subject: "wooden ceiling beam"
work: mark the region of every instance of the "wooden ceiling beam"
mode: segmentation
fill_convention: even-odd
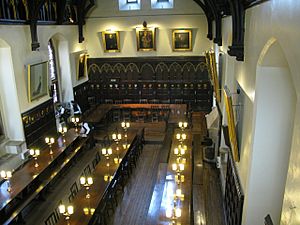
[[[30,27],[32,43],[31,44],[32,51],[37,51],[40,46],[39,41],[38,43],[37,27],[37,23],[39,16],[39,12],[42,6],[45,4],[46,0],[28,0],[27,2],[28,6],[29,18]]]
[[[87,14],[90,10],[95,4],[95,0],[78,0],[74,2],[77,7],[77,15],[78,27],[79,43],[81,43],[84,41],[83,30],[83,26],[85,23],[85,18]]]
[[[200,0],[194,0],[202,9],[204,12],[206,16],[208,29],[207,37],[209,40],[213,40],[213,25],[212,27],[213,18],[212,14],[209,8]]]
[[[217,6],[216,1],[214,0],[204,0],[206,6],[207,5],[210,9],[210,10],[212,13],[215,23],[215,36],[213,40],[215,44],[216,43],[220,46],[222,46],[222,17],[219,12]]]
[[[244,46],[245,18],[245,11],[244,6],[242,1],[238,0],[229,0],[230,9],[232,16],[232,42],[231,46],[229,46],[228,54],[232,56],[235,56],[238,61],[243,61],[244,59]]]

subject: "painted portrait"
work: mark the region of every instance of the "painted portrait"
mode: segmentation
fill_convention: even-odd
[[[102,37],[104,52],[120,52],[120,44],[119,35],[119,31],[106,31],[102,32]]]
[[[152,51],[156,50],[155,35],[155,28],[147,28],[143,27],[145,28],[137,28],[136,30],[137,46],[137,50],[140,51]]]
[[[190,30],[173,30],[172,37],[172,43],[173,51],[192,51],[192,31]]]
[[[79,80],[87,76],[87,54],[83,53],[79,55],[77,66],[77,80]]]
[[[46,95],[48,95],[48,61],[47,61],[39,63],[33,64],[28,65],[27,70],[28,68],[28,93],[29,101],[31,102],[40,98]]]

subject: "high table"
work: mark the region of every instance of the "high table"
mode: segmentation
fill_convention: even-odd
[[[59,137],[57,141],[52,146],[53,154],[49,155],[49,147],[42,149],[37,161],[39,165],[38,167],[33,166],[35,165],[34,159],[28,160],[23,166],[15,172],[10,180],[11,188],[11,192],[7,192],[7,182],[2,183],[0,195],[0,222],[4,224],[8,224],[14,220],[18,215],[36,196],[40,194],[51,181],[53,179],[63,170],[65,166],[69,164],[72,159],[85,143],[89,139],[86,137],[80,137],[74,129],[70,129],[65,135],[64,137]]]
[[[169,113],[169,122],[173,122],[175,123],[179,120],[184,120],[187,116],[187,105],[185,104],[101,104],[96,107],[93,111],[82,118],[83,121],[86,122],[93,124],[97,124],[105,119],[108,114],[113,110],[124,110],[128,109],[132,111],[153,110],[167,110]]]

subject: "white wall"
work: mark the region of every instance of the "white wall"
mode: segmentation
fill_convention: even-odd
[[[31,39],[29,26],[17,25],[13,25],[9,26],[5,25],[0,25],[0,39],[6,42],[10,49],[11,54],[5,54],[5,58],[1,56],[1,61],[6,60],[4,65],[9,65],[10,61],[12,66],[11,68],[3,68],[2,66],[0,77],[7,82],[11,78],[16,88],[16,93],[15,98],[12,89],[10,95],[1,93],[2,102],[9,101],[9,104],[4,107],[13,112],[11,116],[14,120],[13,124],[8,126],[11,132],[8,132],[10,138],[24,140],[23,127],[20,114],[48,100],[50,98],[46,96],[32,102],[29,102],[27,94],[27,76],[26,65],[47,60],[48,60],[48,52],[47,45],[50,38],[59,33],[66,40],[65,45],[69,52],[65,53],[60,56],[62,60],[60,69],[63,71],[59,71],[62,76],[63,83],[68,83],[65,85],[66,91],[66,100],[72,99],[72,85],[71,78],[67,78],[67,76],[76,76],[76,68],[70,67],[70,63],[67,57],[70,52],[82,51],[85,47],[85,44],[78,44],[78,35],[77,26],[38,26],[38,38],[41,46],[39,51],[31,52]],[[12,77],[6,78],[8,70],[12,73]],[[6,123],[8,123],[9,119],[5,117]],[[77,83],[73,83],[74,87]]]
[[[202,55],[205,50],[210,49],[212,45],[206,37],[207,33],[207,25],[206,18],[200,7],[193,1],[179,0],[175,2],[174,9],[168,10],[153,10],[150,6],[150,1],[142,1],[142,9],[135,11],[118,11],[118,1],[105,0],[103,1],[97,1],[98,7],[94,9],[87,20],[87,23],[85,28],[86,32],[87,47],[89,55],[93,58],[102,57],[127,57],[150,56],[166,56],[193,55],[197,56]],[[149,26],[153,26],[158,28],[157,33],[156,51],[146,52],[138,52],[137,49],[135,28],[142,26],[143,21],[147,22]],[[193,51],[187,52],[172,52],[172,29],[177,29],[179,28],[185,28],[192,29],[193,36],[192,43]],[[120,30],[120,39],[121,53],[104,53],[101,32],[109,29]]]
[[[0,40],[0,106],[4,128],[5,134],[8,139],[17,140],[23,140],[24,132],[23,134],[23,129],[15,129],[15,126],[22,127],[22,123],[20,115],[18,114],[20,111],[18,100],[16,85],[14,74],[12,61],[11,54],[11,48],[7,44]]]
[[[76,51],[80,51],[85,48],[84,44],[78,44],[78,37],[77,26],[38,26],[38,35],[39,41],[41,46],[39,51],[35,52],[31,52],[31,39],[29,26],[20,26],[22,25],[10,26],[2,25],[0,28],[0,38],[6,41],[11,47],[11,51],[13,60],[14,74],[16,78],[16,84],[18,92],[18,99],[20,106],[20,113],[28,110],[36,106],[50,98],[48,97],[44,97],[36,101],[29,103],[27,95],[27,75],[24,66],[28,64],[48,60],[48,54],[47,45],[50,38],[56,34],[59,33],[64,36],[66,40],[68,40],[69,51],[72,52]],[[75,76],[76,72],[75,68],[71,68],[72,76]]]
[[[274,224],[279,224],[286,180],[289,157],[290,153],[293,128],[296,98],[290,77],[290,73],[287,68],[271,67],[259,67],[257,73],[256,84],[255,111],[255,128],[253,142],[252,159],[247,191],[246,201],[247,215],[244,219],[245,224],[259,224],[267,214],[271,214]]]
[[[300,72],[299,68],[300,56],[300,48],[299,44],[300,36],[299,26],[300,16],[300,1],[272,0],[247,10],[246,14],[245,41],[245,62],[235,62],[234,76],[245,92],[249,99],[244,106],[244,112],[248,115],[242,127],[249,132],[243,132],[242,142],[241,157],[238,167],[244,190],[247,195],[251,193],[251,185],[256,183],[260,184],[262,178],[255,180],[250,179],[250,174],[257,169],[264,170],[259,165],[255,165],[255,148],[254,144],[257,137],[255,131],[258,124],[253,122],[257,116],[254,106],[256,95],[257,65],[262,51],[269,40],[274,38],[282,48],[283,54],[290,72],[293,86],[296,92],[296,96],[299,96]],[[291,150],[291,155],[289,159],[289,166],[285,190],[284,204],[282,210],[281,224],[297,225],[300,224],[300,191],[299,187],[300,181],[300,139],[299,98],[297,98],[296,110],[294,124],[293,136]],[[224,46],[220,49],[227,51],[231,38],[231,18],[228,17],[223,20],[223,34]],[[251,225],[256,224],[263,224],[263,219],[262,215],[250,215],[253,211],[247,206],[249,203],[246,195],[244,213],[244,218],[256,219],[260,223],[247,223],[246,219],[242,223]],[[271,112],[269,117],[276,119],[276,112]],[[250,207],[256,207],[262,202],[258,200]],[[277,221],[278,215],[274,215]],[[273,131],[269,129],[267,133]],[[276,88],[272,91],[276,92]]]

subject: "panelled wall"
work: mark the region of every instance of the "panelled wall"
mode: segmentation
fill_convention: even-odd
[[[27,146],[30,147],[43,146],[44,142],[44,138],[47,136],[54,136],[56,133],[56,125],[54,109],[53,100],[51,99],[47,101],[28,111],[21,114]]]
[[[212,90],[205,61],[205,57],[150,57],[128,58],[90,58],[88,61],[88,73],[89,79],[87,88],[89,100],[98,103],[184,103],[188,104],[196,110],[210,111],[212,104]],[[78,100],[83,98],[77,95]]]

